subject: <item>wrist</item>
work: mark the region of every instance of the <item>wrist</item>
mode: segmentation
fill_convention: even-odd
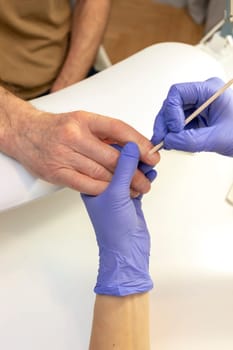
[[[91,60],[83,54],[80,58],[79,56],[81,55],[77,52],[75,52],[71,50],[70,51],[67,56],[58,78],[61,82],[63,82],[65,86],[68,86],[80,81],[86,78],[88,72],[92,64],[92,60]],[[76,58],[79,57],[79,59]]]
[[[0,151],[18,160],[18,154],[21,150],[18,150],[19,139],[22,134],[28,132],[28,126],[25,126],[27,122],[33,114],[42,113],[37,110],[30,104],[26,101],[22,100],[0,86]]]
[[[149,271],[149,254],[142,254],[135,256],[133,253],[126,256],[123,256],[115,252],[108,251],[102,252],[100,256],[98,276],[96,285],[94,290],[96,294],[101,294],[118,296],[122,296],[146,292],[153,288],[153,283],[150,276]]]

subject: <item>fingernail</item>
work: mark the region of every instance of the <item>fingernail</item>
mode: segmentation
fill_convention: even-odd
[[[131,190],[130,189],[130,194],[131,198],[137,198],[140,194],[141,193]]]
[[[160,160],[160,153],[157,151],[153,151],[153,148],[147,153],[146,157],[147,155],[147,159],[149,163],[154,165],[158,163]]]

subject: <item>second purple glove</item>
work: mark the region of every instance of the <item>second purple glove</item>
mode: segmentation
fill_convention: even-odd
[[[228,156],[233,156],[233,93],[230,88],[214,101],[212,104],[190,123],[184,127],[185,118],[187,117],[215,93],[218,89],[224,85],[224,82],[217,78],[213,78],[203,82],[176,84],[171,87],[160,111],[155,119],[152,143],[157,144],[164,140],[164,149],[174,149],[192,152],[208,151],[215,152]]]

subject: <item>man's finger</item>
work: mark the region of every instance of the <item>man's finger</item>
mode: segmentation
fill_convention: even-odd
[[[155,165],[159,160],[159,156],[157,152],[151,155],[148,155],[149,150],[152,149],[153,146],[149,140],[141,134],[135,129],[126,123],[120,120],[106,117],[98,115],[98,117],[92,119],[90,123],[90,128],[93,133],[101,139],[110,138],[122,146],[129,142],[133,142],[137,144],[139,148],[141,157],[140,155],[141,160],[148,164]]]

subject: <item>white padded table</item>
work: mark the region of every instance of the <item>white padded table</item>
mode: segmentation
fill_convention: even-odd
[[[225,199],[233,180],[233,163],[232,158],[206,153],[192,155],[181,152],[161,150],[161,162],[157,165],[158,175],[150,193],[144,197],[144,210],[152,237],[151,272],[155,287],[151,294],[151,349],[170,350],[232,350],[233,346],[233,208]],[[92,228],[78,193],[68,189],[60,189],[31,176],[16,162],[0,154],[0,189],[1,193],[0,204],[0,309],[0,348],[6,350],[78,350],[84,350],[88,348],[94,298],[93,289],[97,273],[98,253]],[[202,80],[214,76],[224,77],[223,71],[218,63],[197,48],[183,44],[167,43],[152,46],[92,77],[59,92],[31,101],[35,106],[46,111],[61,112],[82,109],[122,119],[132,125],[146,136],[151,137],[154,117],[160,108],[171,83]]]

